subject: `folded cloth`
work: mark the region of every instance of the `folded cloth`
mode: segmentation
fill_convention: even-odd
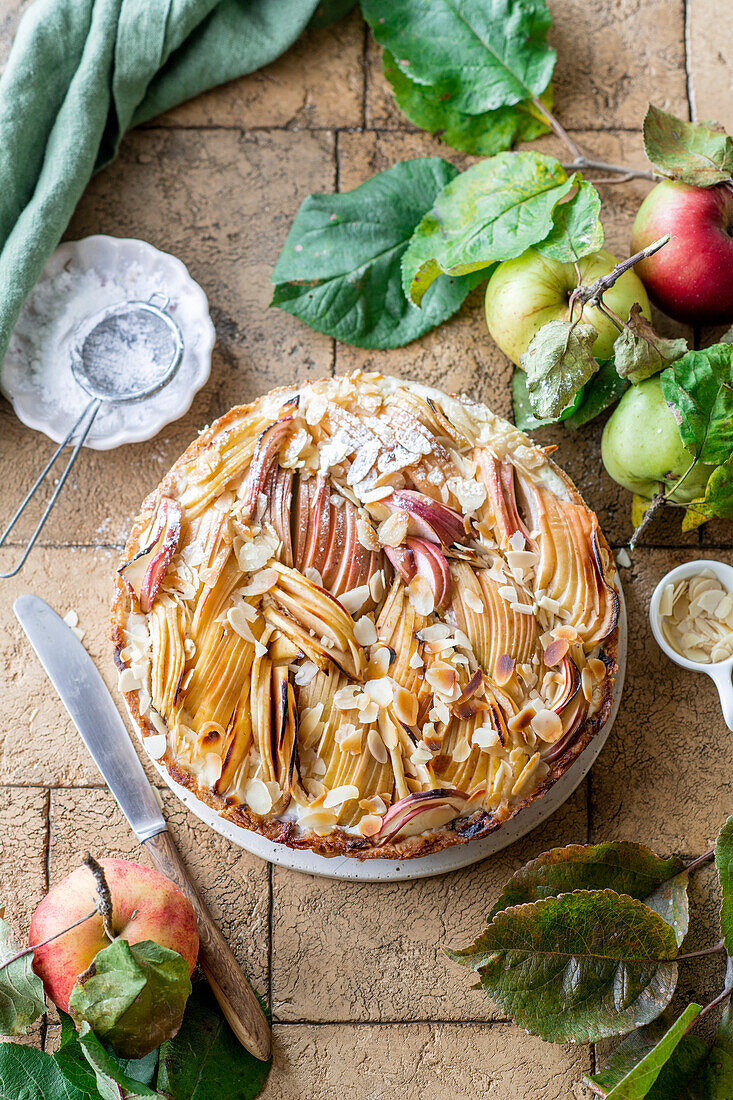
[[[215,85],[256,70],[284,52],[304,30],[319,0],[35,0],[20,24],[6,68],[0,80],[0,363],[22,304],[38,278],[46,260],[56,246],[91,175],[115,157],[124,131]]]

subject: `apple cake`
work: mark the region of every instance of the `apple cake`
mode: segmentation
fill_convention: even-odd
[[[609,718],[616,665],[619,607],[612,556],[594,515],[565,474],[526,435],[479,403],[393,378],[361,372],[274,391],[221,417],[192,444],[142,506],[118,572],[111,630],[120,687],[149,752],[175,778],[230,821],[279,843],[330,855],[411,859],[488,834],[550,788]]]

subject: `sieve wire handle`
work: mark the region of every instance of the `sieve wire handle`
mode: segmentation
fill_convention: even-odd
[[[13,577],[22,569],[50,514],[93,424],[102,402],[99,398],[89,402],[54,453],[19,506],[7,527],[0,537],[0,547],[2,547],[31,500],[43,482],[59,456],[91,410],[91,415],[78,440],[75,444],[71,455],[55,489],[19,561],[12,570],[0,573],[0,579],[7,579]]]

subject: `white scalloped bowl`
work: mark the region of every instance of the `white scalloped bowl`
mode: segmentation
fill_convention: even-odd
[[[117,405],[104,403],[84,445],[96,450],[108,450],[125,443],[139,442],[153,437],[167,424],[178,419],[189,409],[194,396],[209,379],[215,332],[204,291],[192,278],[182,261],[141,240],[94,235],[81,240],[60,245],[46,263],[38,283],[23,306],[21,317],[32,318],[34,294],[43,283],[57,275],[70,263],[82,271],[94,270],[104,279],[121,280],[123,272],[134,270],[134,285],[124,300],[146,300],[155,292],[165,293],[170,303],[168,311],[177,323],[183,336],[184,352],[178,371],[164,389],[150,397],[134,403]],[[70,408],[60,409],[57,401],[46,399],[33,371],[27,346],[17,336],[17,325],[2,367],[0,389],[11,402],[18,418],[29,427],[43,432],[55,442],[62,441],[89,398],[72,376],[67,342],[57,348],[56,371],[61,372],[70,398]],[[71,325],[66,337],[70,343],[75,326]]]

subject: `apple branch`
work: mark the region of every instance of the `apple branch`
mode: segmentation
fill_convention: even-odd
[[[650,170],[637,169],[626,166],[614,164],[586,156],[576,142],[562,125],[553,113],[545,107],[539,97],[534,97],[532,101],[534,106],[555,134],[569,150],[574,161],[562,167],[571,171],[589,169],[604,171],[614,176],[623,177],[617,180],[599,180],[593,182],[606,183],[625,182],[637,178],[655,181],[663,177],[657,172]]]
[[[65,928],[55,933],[40,943],[26,947],[1,962],[0,963],[0,971],[7,967],[14,962],[28,955],[33,953],[38,949],[54,941],[80,925],[96,915],[98,911],[96,907],[94,909]]]
[[[83,860],[84,865],[89,869],[93,876],[98,897],[96,909],[102,919],[105,934],[111,943],[115,938],[112,926],[113,906],[111,893],[102,867],[91,854],[87,853]]]

